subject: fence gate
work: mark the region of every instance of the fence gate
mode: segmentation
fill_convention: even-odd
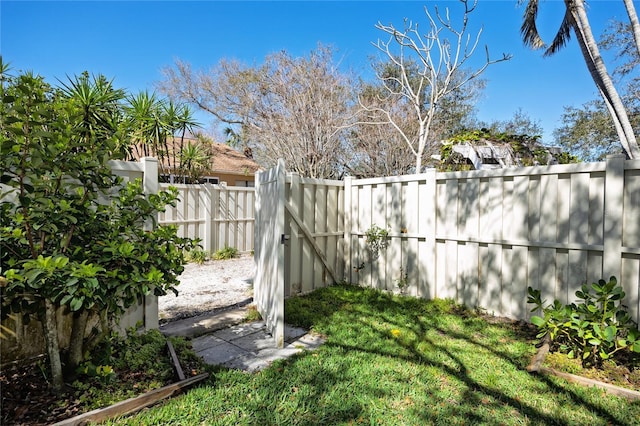
[[[284,347],[284,217],[285,183],[284,161],[280,160],[276,167],[257,174],[255,183],[256,199],[254,251],[256,266],[256,273],[254,283],[254,297],[258,311],[265,320],[268,329],[274,337],[278,347]]]

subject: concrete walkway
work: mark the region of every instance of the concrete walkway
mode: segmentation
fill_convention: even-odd
[[[254,372],[269,366],[274,360],[286,358],[301,351],[315,349],[324,343],[324,339],[301,328],[291,327],[285,324],[285,344],[283,348],[277,348],[275,344],[275,338],[267,332],[265,321],[243,322],[247,312],[247,307],[241,307],[225,311],[171,322],[160,326],[160,331],[167,336],[179,336],[191,338],[193,349],[208,364],[217,365]]]

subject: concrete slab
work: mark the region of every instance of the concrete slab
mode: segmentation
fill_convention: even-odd
[[[225,340],[219,338],[212,334],[207,334],[209,335],[204,335],[191,340],[193,350],[197,353],[226,342]]]
[[[218,365],[222,365],[236,358],[249,355],[247,351],[229,342],[223,342],[215,346],[207,348],[201,351],[197,351],[196,354],[202,358],[207,364]]]
[[[260,332],[263,334],[266,334],[266,326],[264,321],[257,321],[255,322],[247,323],[235,325],[227,328],[216,331],[215,334],[217,337],[228,341],[233,341],[252,334]]]
[[[164,334],[168,336],[195,337],[227,328],[234,325],[241,324],[246,318],[248,307],[245,306],[220,312],[169,322],[160,326],[160,331]]]
[[[169,336],[180,336],[192,338],[192,346],[197,355],[201,357],[205,363],[252,372],[258,371],[269,366],[274,360],[286,358],[303,351],[316,349],[324,342],[324,338],[318,335],[310,333],[302,328],[285,325],[285,348],[276,348],[274,336],[267,332],[265,321],[244,322],[247,307],[241,307],[235,309],[172,322],[164,324],[160,327],[161,332]]]
[[[257,332],[231,340],[234,344],[248,351],[255,352],[259,351],[263,349],[271,348],[275,348],[275,340],[273,336],[261,330]]]

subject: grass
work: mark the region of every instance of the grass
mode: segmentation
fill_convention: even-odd
[[[556,378],[532,375],[524,370],[535,350],[531,335],[511,323],[490,321],[449,301],[426,301],[386,294],[372,290],[340,285],[320,290],[303,297],[289,299],[286,304],[287,323],[310,328],[326,336],[327,342],[316,351],[303,353],[275,363],[268,369],[252,374],[212,367],[212,376],[207,383],[135,416],[114,420],[111,424],[149,425],[155,424],[256,425],[344,425],[367,424],[398,425],[468,425],[472,424],[503,425],[611,425],[639,424],[640,404],[609,396],[594,388],[583,388]]]

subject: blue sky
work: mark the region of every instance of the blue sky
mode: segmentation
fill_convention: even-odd
[[[85,70],[112,78],[117,86],[133,92],[146,89],[154,90],[154,83],[162,78],[161,70],[178,58],[191,63],[194,68],[208,68],[224,57],[240,59],[248,63],[260,63],[267,54],[284,49],[293,55],[304,55],[315,48],[318,42],[335,46],[343,60],[343,66],[363,76],[370,73],[369,58],[379,53],[371,44],[385,35],[374,27],[378,21],[401,28],[406,17],[428,28],[424,8],[450,8],[454,18],[459,16],[460,7],[458,1],[192,1],[173,2],[169,1],[14,1],[0,0],[0,51],[5,62],[10,62],[14,69],[31,70],[45,77],[50,83]],[[481,43],[488,46],[492,58],[499,58],[505,52],[514,56],[510,61],[494,65],[484,73],[488,85],[478,106],[480,120],[508,120],[520,108],[534,120],[539,120],[545,130],[544,141],[551,143],[551,133],[559,124],[564,105],[578,106],[598,96],[575,41],[554,57],[548,58],[523,46],[519,33],[523,8],[517,5],[517,0],[480,0],[476,11],[470,15],[470,25],[476,30],[483,27]],[[592,0],[587,3],[594,34],[598,37],[611,19],[627,20],[622,0]],[[541,0],[540,30],[548,41],[553,37],[564,10],[562,0]],[[479,62],[485,57],[483,50],[476,54]]]

